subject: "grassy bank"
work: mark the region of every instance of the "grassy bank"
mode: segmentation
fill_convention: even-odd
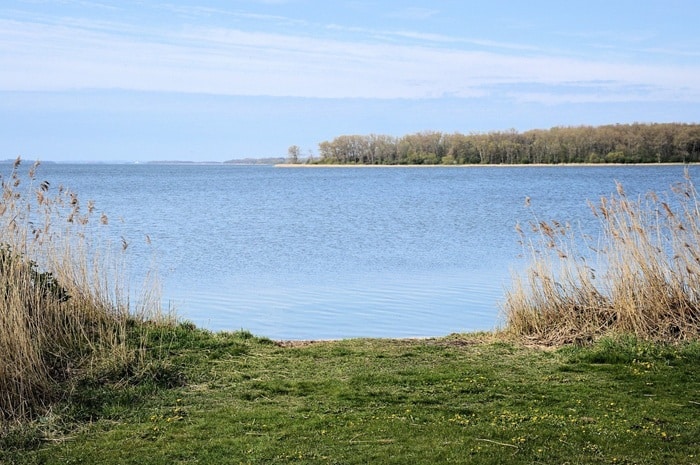
[[[542,350],[496,340],[493,335],[467,335],[425,340],[350,340],[285,346],[245,334],[210,334],[181,325],[170,332],[156,331],[148,341],[155,347],[167,346],[172,370],[188,383],[167,389],[153,385],[85,386],[77,394],[81,401],[64,404],[54,412],[55,417],[40,418],[3,444],[0,462],[21,464],[98,463],[104,464],[239,463],[427,463],[700,464],[700,343],[669,345],[642,342],[633,338],[604,339],[591,346]]]

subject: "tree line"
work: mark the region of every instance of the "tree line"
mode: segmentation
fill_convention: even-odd
[[[315,159],[309,158],[308,162],[323,164],[369,164],[386,165],[419,164],[549,164],[572,163],[659,163],[672,162],[687,163],[700,161],[700,124],[665,123],[645,124],[636,123],[598,126],[556,127],[546,130],[531,130],[519,133],[515,130],[468,134],[428,131],[397,137],[385,135],[345,135],[319,143],[319,156]]]

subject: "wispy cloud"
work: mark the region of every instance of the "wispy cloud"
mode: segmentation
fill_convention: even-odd
[[[165,30],[144,29],[119,23],[63,20],[59,23],[0,19],[0,90],[50,90],[115,88],[136,90],[234,95],[260,95],[335,98],[406,98],[473,97],[497,93],[502,97],[548,102],[555,101],[665,99],[700,100],[699,66],[644,65],[570,58],[530,48],[526,56],[517,56],[514,45],[407,32],[384,32],[395,37],[410,37],[413,41],[370,40],[362,33],[362,39],[323,37],[193,26]],[[563,85],[572,82],[588,82],[586,92]],[[535,91],[518,87],[524,83],[537,83],[541,87]],[[640,88],[653,88],[654,92],[639,92]],[[555,90],[546,90],[545,86],[561,86]],[[490,49],[474,50],[473,44]]]
[[[283,24],[288,25],[309,25],[306,20],[297,19],[286,16],[257,13],[241,9],[219,8],[189,5],[160,4],[156,7],[161,10],[182,15],[186,17],[202,17],[206,18],[215,17],[234,18],[244,20],[252,20],[264,22],[274,23],[279,25]],[[267,1],[260,1],[256,3],[284,4],[289,2],[285,0],[271,0]]]
[[[382,40],[392,43],[396,43],[405,42],[405,38],[425,46],[443,44],[447,45],[460,46],[468,45],[477,47],[484,50],[499,49],[502,51],[523,52],[524,51],[545,53],[546,51],[539,47],[521,43],[499,41],[486,39],[482,39],[434,33],[427,33],[418,31],[389,29],[373,29],[362,27],[352,27],[335,24],[329,24],[322,26],[324,29],[355,34],[360,34],[364,36]]]
[[[426,20],[434,16],[438,15],[441,11],[435,9],[418,7],[407,7],[402,9],[394,11],[388,14],[389,17],[400,19],[418,21]]]
[[[86,8],[107,10],[114,11],[121,9],[116,6],[107,4],[103,2],[94,1],[90,0],[21,0],[21,3],[28,4],[49,4],[56,3],[64,5],[71,5]]]

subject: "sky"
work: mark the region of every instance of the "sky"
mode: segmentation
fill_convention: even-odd
[[[159,160],[222,161],[241,158],[285,157],[289,146],[298,145],[304,155],[317,153],[319,142],[350,134],[385,134],[397,136],[423,131],[474,133],[585,125],[664,122],[700,123],[700,3],[695,0],[478,1],[458,0],[369,1],[357,0],[227,0],[189,1],[167,0],[3,0],[0,6],[0,159],[18,157],[51,161],[148,161]]]

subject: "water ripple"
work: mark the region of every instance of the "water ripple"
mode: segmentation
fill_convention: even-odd
[[[498,323],[498,304],[520,251],[513,228],[517,221],[525,225],[534,218],[566,220],[586,230],[596,225],[585,202],[615,191],[615,180],[622,182],[631,197],[651,189],[664,190],[683,177],[683,167],[546,167],[396,169],[284,170],[265,167],[132,165],[47,165],[44,170],[52,186],[64,185],[93,201],[99,210],[124,221],[111,221],[117,244],[122,236],[132,239],[128,252],[134,261],[133,275],[139,277],[155,257],[164,285],[164,296],[183,317],[212,330],[246,329],[258,334],[279,339],[312,339],[369,336],[393,337],[442,335],[452,332],[491,329]],[[532,209],[522,207],[525,196],[532,198]],[[153,243],[148,247],[137,240],[148,235]],[[696,175],[700,168],[690,167]]]

